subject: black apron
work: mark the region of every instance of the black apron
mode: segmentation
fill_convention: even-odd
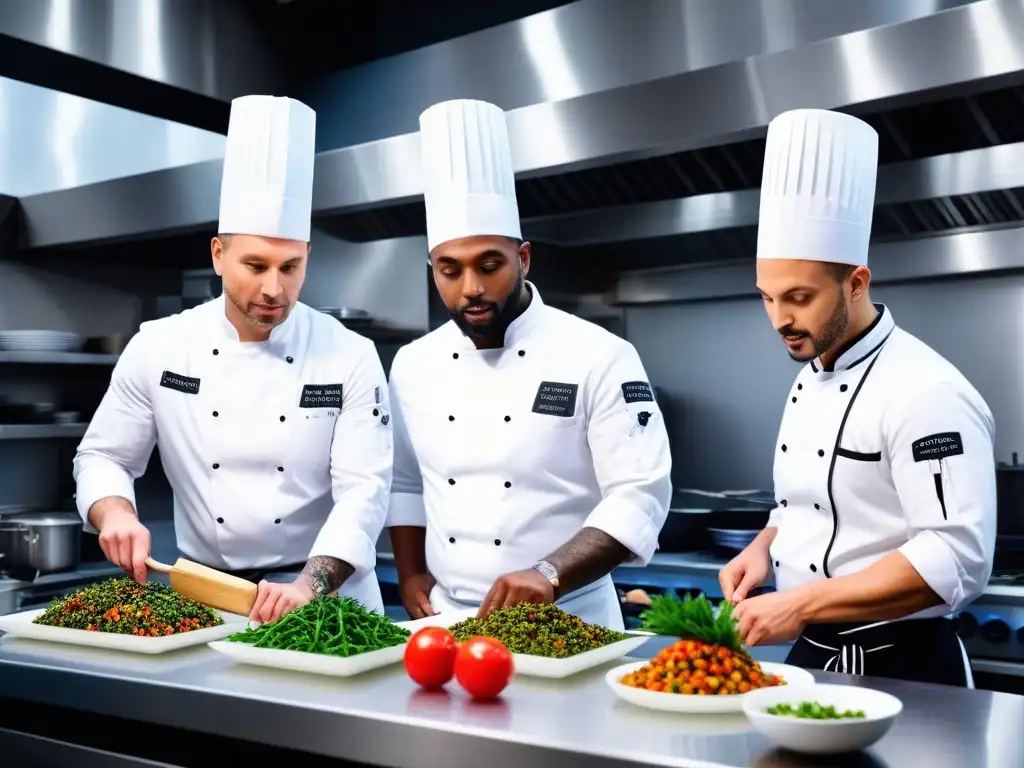
[[[965,655],[956,632],[953,620],[945,618],[903,620],[882,624],[809,624],[795,643],[786,660],[787,664],[810,669],[964,687],[973,687]]]

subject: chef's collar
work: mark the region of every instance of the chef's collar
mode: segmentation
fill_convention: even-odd
[[[530,291],[532,298],[528,307],[507,328],[505,334],[503,348],[509,348],[518,347],[526,339],[536,326],[542,315],[544,303],[538,290],[530,281],[525,281],[526,287]],[[477,349],[472,339],[460,332],[462,348],[471,351]]]
[[[854,338],[844,343],[842,351],[836,359],[832,370],[836,372],[854,367],[868,358],[886,341],[894,328],[895,324],[891,314],[883,304],[875,304],[878,314],[872,323]],[[811,361],[812,370],[816,373],[824,372],[819,359]]]
[[[263,342],[240,342],[237,330],[229,320],[226,313],[226,298],[223,293],[216,301],[217,325],[228,341],[235,343],[242,351],[263,351],[282,357],[286,357],[296,323],[297,303],[292,308],[287,318],[281,323],[273,328],[267,341]]]

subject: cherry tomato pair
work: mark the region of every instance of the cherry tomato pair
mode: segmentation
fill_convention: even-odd
[[[509,683],[514,673],[513,657],[504,645],[495,639],[486,637],[474,637],[460,645],[449,631],[442,627],[426,627],[416,632],[410,639],[404,654],[404,664],[407,672],[413,681],[426,688],[436,688],[444,686],[454,676],[457,681],[474,699],[489,699],[497,697]]]

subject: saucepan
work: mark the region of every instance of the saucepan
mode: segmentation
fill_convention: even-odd
[[[76,513],[49,512],[12,515],[0,522],[0,570],[22,571],[27,570],[42,573],[50,573],[74,568],[79,564],[81,555],[81,538],[83,527],[81,519]]]

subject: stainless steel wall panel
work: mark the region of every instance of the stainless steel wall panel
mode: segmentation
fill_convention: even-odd
[[[873,285],[958,276],[972,276],[1001,271],[1024,270],[1024,227],[969,232],[872,245],[869,257]],[[754,258],[740,262],[623,272],[614,291],[613,303],[620,305],[690,302],[756,296]]]

